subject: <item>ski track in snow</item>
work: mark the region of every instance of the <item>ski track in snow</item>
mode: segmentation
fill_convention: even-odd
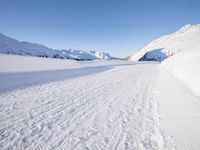
[[[118,66],[106,71],[91,75],[44,84],[6,92],[0,94],[0,149],[78,149],[106,149],[110,150],[121,149],[163,149],[165,143],[164,137],[160,128],[160,124],[159,105],[154,91],[152,87],[157,71],[157,64],[137,64],[139,65]]]

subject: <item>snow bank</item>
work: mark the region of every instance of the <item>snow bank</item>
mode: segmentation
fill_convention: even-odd
[[[192,51],[187,51],[178,53],[172,57],[169,58],[165,60],[162,64],[168,70],[173,74],[180,79],[191,88],[194,93],[199,96],[200,96],[200,46],[198,50],[197,48],[196,51],[190,52]]]
[[[198,25],[194,25],[188,26],[182,37],[182,42],[184,43],[180,46],[178,42],[177,44],[175,39],[173,45],[177,45],[176,47],[177,53],[171,57],[167,59],[162,63],[164,67],[165,67],[172,73],[177,77],[180,79],[189,86],[196,95],[200,96],[200,43],[200,24]]]

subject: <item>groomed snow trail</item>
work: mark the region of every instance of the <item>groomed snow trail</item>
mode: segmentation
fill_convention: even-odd
[[[106,71],[86,76],[49,83],[2,93],[0,95],[0,149],[66,149],[89,149],[93,150],[98,149],[106,149],[110,150],[123,149],[163,149],[165,143],[163,137],[160,125],[159,107],[157,98],[152,87],[156,77],[159,64],[138,64],[136,65],[130,65],[118,66]]]

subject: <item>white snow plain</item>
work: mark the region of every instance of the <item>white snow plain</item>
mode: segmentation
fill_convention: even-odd
[[[160,150],[165,149],[169,150],[174,149],[183,150],[191,149],[198,150],[200,146],[200,98],[194,95],[189,88],[181,80],[177,79],[160,64],[153,62],[132,62],[115,60],[111,61],[102,61],[80,62],[65,60],[23,57],[0,55],[0,65],[0,149],[70,149],[103,149],[111,150],[133,149],[144,150],[149,149]]]

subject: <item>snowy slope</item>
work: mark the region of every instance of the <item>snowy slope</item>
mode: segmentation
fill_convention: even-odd
[[[183,27],[179,30],[172,34],[159,38],[159,39],[152,42],[134,55],[130,57],[130,59],[135,61],[140,60],[147,60],[145,61],[151,60],[162,61],[162,65],[191,88],[191,89],[196,95],[200,96],[200,43],[200,24],[196,25],[187,25]]]
[[[68,59],[83,60],[105,59],[110,59],[114,58],[107,53],[94,51],[90,51],[74,50],[55,50],[36,43],[25,42],[21,42],[19,41],[6,36],[0,33],[0,53],[5,54],[11,54],[27,56],[47,57],[54,58]]]
[[[200,24],[196,25],[186,25],[174,33],[169,35],[164,36],[158,39],[153,41],[145,47],[139,51],[134,55],[132,55],[129,59],[134,61],[143,60],[151,60],[162,61],[166,59],[167,57],[171,56],[180,51],[188,50],[192,45],[193,48],[197,48],[200,42]]]

